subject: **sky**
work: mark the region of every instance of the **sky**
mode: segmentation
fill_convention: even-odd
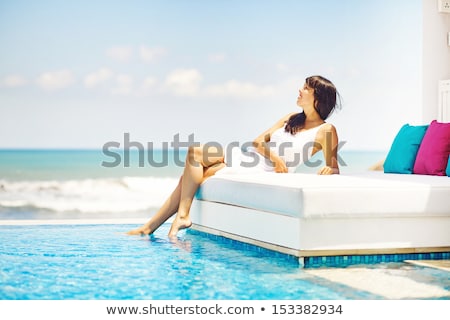
[[[296,104],[298,91],[307,76],[320,74],[335,84],[342,98],[342,108],[326,120],[335,125],[344,150],[388,150],[396,133],[404,123],[416,124],[421,122],[421,65],[422,49],[421,0],[315,0],[210,0],[48,1],[0,0],[0,148],[75,148],[100,149],[111,140],[123,144],[126,132],[131,140],[156,147],[172,142],[175,136],[186,142],[191,134],[196,142],[243,143],[251,141],[285,115],[299,110]]]

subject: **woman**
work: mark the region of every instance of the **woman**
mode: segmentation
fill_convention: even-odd
[[[334,85],[328,80],[320,76],[313,76],[307,78],[303,87],[300,91],[296,104],[304,110],[299,113],[291,113],[282,118],[254,140],[253,147],[248,151],[257,157],[250,158],[263,160],[254,164],[251,172],[258,171],[265,171],[281,173],[293,172],[297,166],[308,160],[301,157],[308,158],[322,149],[326,165],[317,172],[322,175],[339,174],[337,158],[338,137],[334,126],[325,122],[328,117],[337,106],[338,93]],[[236,158],[234,153],[232,159],[226,158],[224,151],[216,146],[200,146],[189,148],[183,173],[176,188],[155,215],[144,225],[127,233],[131,235],[145,235],[153,233],[156,229],[176,213],[175,218],[168,234],[169,238],[174,238],[181,229],[189,228],[192,224],[189,216],[189,212],[195,193],[202,182],[207,178],[226,168],[230,168],[230,162],[236,167]],[[249,170],[243,164],[245,159],[249,160],[248,154],[238,154],[240,170],[231,170],[237,173]],[[306,149],[306,157],[303,157]]]

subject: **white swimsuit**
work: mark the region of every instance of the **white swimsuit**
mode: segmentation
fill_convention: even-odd
[[[273,132],[269,144],[270,150],[280,156],[286,164],[289,173],[295,172],[296,168],[310,159],[313,150],[318,130],[326,123],[307,130],[305,130],[293,135],[285,131],[284,127],[280,128]],[[225,164],[228,166],[218,171],[216,174],[229,173],[243,173],[266,172],[274,172],[274,167],[270,161],[262,155],[258,153],[254,147],[250,147],[243,151],[239,146],[225,149]]]

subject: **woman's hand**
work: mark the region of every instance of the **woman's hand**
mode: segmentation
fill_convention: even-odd
[[[285,163],[281,158],[277,157],[277,158],[273,160],[274,170],[277,173],[287,173],[288,171],[287,167]]]
[[[337,168],[333,168],[329,166],[323,166],[318,172],[319,175],[326,175],[339,174],[339,169]]]

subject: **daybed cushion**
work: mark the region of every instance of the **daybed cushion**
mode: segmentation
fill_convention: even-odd
[[[450,152],[450,123],[441,123],[433,120],[429,126],[424,136],[421,144],[417,153],[413,171],[416,174],[438,175],[442,176],[446,175],[446,169]]]
[[[363,174],[345,175],[324,175],[297,173],[287,174],[268,173],[248,174],[239,175],[235,174],[226,174],[210,177],[200,187],[196,195],[197,200],[212,201],[296,217],[312,218],[325,217],[348,217],[420,216],[450,216],[450,179],[445,177],[421,175],[385,174],[381,172],[368,172]]]
[[[448,160],[446,171],[446,174],[449,178],[450,176],[450,157],[449,155]]]
[[[412,126],[405,123],[399,131],[394,139],[383,166],[385,173],[397,173],[410,174],[412,173],[416,157],[418,150],[426,131],[427,131],[428,125],[416,126]]]

